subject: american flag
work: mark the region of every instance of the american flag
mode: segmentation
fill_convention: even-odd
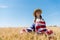
[[[33,24],[32,27],[25,29],[22,30],[22,32],[30,32],[34,30],[35,30],[35,32],[39,33],[43,33],[41,32],[48,34],[49,35],[53,33],[53,31],[48,29],[46,29],[46,24],[44,20],[42,19],[37,18],[35,24],[34,22],[34,26]]]
[[[42,33],[43,32],[49,35],[53,34],[53,31],[48,29],[46,29],[46,24],[44,20],[42,19],[37,18],[35,24],[35,31],[39,33]]]
[[[41,31],[41,30],[44,30],[46,28],[46,24],[45,21],[43,19],[40,19],[38,18],[36,19],[36,22],[35,22],[35,28],[38,31],[40,30]],[[40,29],[42,29],[40,30]]]

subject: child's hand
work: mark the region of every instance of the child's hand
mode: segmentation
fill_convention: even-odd
[[[24,29],[23,28],[20,32],[20,34],[23,34],[24,32],[28,32]]]

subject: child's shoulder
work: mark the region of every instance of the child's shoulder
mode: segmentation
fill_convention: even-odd
[[[45,21],[42,17],[41,21]]]

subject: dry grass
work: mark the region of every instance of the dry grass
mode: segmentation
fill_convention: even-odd
[[[39,34],[39,35],[33,33],[29,33],[19,34],[19,33],[21,29],[22,28],[0,28],[0,40],[48,40],[48,39],[44,34],[42,35]],[[50,30],[51,28],[54,32],[55,33],[54,38],[53,40],[60,40],[60,28],[56,27],[49,27]]]

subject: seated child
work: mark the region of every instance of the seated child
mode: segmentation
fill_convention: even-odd
[[[47,35],[51,35],[53,33],[52,30],[46,29],[46,23],[42,17],[41,14],[42,14],[42,10],[40,9],[36,9],[33,14],[35,18],[34,22],[30,28],[24,29],[22,30],[25,32],[32,32],[33,31],[37,33],[45,33]]]

